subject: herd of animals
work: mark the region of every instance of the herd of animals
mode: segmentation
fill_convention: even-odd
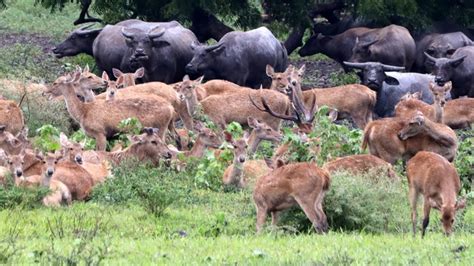
[[[444,233],[451,234],[456,211],[465,206],[465,199],[457,199],[461,181],[453,164],[459,144],[454,129],[470,127],[474,120],[474,77],[474,43],[462,33],[429,34],[416,44],[407,29],[396,25],[376,29],[354,28],[335,36],[312,36],[299,52],[302,56],[317,53],[323,53],[343,64],[345,69],[354,68],[360,70],[361,83],[328,88],[301,89],[305,66],[296,67],[288,64],[287,52],[283,44],[265,27],[245,32],[230,32],[214,45],[200,45],[193,33],[177,22],[151,23],[135,20],[128,20],[100,29],[81,28],[72,32],[67,39],[52,50],[57,57],[72,56],[82,53],[92,54],[103,73],[100,78],[86,68],[80,68],[56,79],[50,86],[44,87],[43,96],[52,101],[65,101],[68,112],[88,136],[96,140],[96,151],[84,150],[83,144],[73,142],[65,134],[60,135],[61,151],[44,154],[32,148],[21,110],[15,102],[4,99],[0,100],[0,172],[3,184],[10,172],[16,186],[47,186],[53,191],[42,200],[46,206],[56,206],[76,200],[86,200],[94,186],[112,177],[109,170],[131,156],[157,165],[160,161],[180,161],[187,157],[201,157],[208,149],[217,154],[224,140],[233,147],[234,161],[223,174],[223,185],[252,188],[257,214],[256,229],[260,232],[269,213],[275,226],[280,212],[294,205],[300,206],[318,232],[326,232],[329,226],[322,206],[325,194],[330,188],[331,175],[339,171],[361,174],[376,171],[379,178],[398,178],[391,165],[400,159],[405,160],[412,211],[413,234],[416,230],[416,207],[419,194],[424,197],[423,236],[428,225],[431,207],[440,210]],[[289,160],[290,143],[281,143],[283,138],[280,127],[283,120],[294,121],[296,134],[316,152],[322,140],[309,138],[306,134],[311,131],[318,106],[329,106],[331,121],[351,118],[355,125],[364,130],[362,149],[369,149],[369,154],[350,155],[333,159],[320,166],[313,162],[293,162]],[[130,117],[136,117],[144,127],[142,134],[129,137],[131,144],[126,148],[106,151],[107,140],[120,132],[119,122]],[[272,141],[276,146],[273,157],[265,160],[252,159],[262,141]],[[230,122],[237,122],[249,129],[241,139],[234,139],[225,129]],[[217,130],[210,130],[200,120],[203,114],[217,126]],[[107,90],[99,95],[93,91],[100,88]],[[178,119],[184,127],[176,128]]]

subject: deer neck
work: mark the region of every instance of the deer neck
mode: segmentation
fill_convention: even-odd
[[[62,91],[66,104],[67,109],[69,113],[74,120],[79,123],[81,123],[83,117],[85,112],[85,104],[78,99],[75,92],[74,87],[72,84],[66,84],[67,88],[63,88]]]
[[[191,97],[186,99],[186,107],[189,114],[192,118],[195,115],[197,108],[199,105],[199,101],[198,101],[196,92],[194,92]]]
[[[188,156],[193,157],[201,157],[204,153],[204,152],[207,147],[201,139],[201,137],[198,137],[191,150],[189,151]]]
[[[435,111],[435,118],[437,123],[442,123],[443,113],[443,109],[440,103],[438,102],[436,102],[432,105]]]
[[[49,177],[45,174],[47,173],[43,174],[43,178],[41,182],[41,185],[45,187],[49,187],[50,185],[51,177]]]
[[[249,137],[248,144],[249,148],[249,154],[250,156],[254,154],[256,151],[259,145],[262,140],[263,139],[259,138],[255,132],[255,130],[253,130]]]
[[[243,176],[243,163],[239,162],[238,158],[234,155],[233,165],[232,170],[230,174],[230,179],[232,184],[239,184],[239,183]]]

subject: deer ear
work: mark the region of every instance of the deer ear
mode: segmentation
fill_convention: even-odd
[[[256,120],[254,117],[250,116],[247,118],[248,126],[252,128],[256,128],[258,124],[257,118]]]
[[[43,152],[36,149],[35,152],[35,157],[40,160],[42,160],[40,161],[44,160],[44,156]]]
[[[332,109],[330,110],[328,115],[331,122],[333,122],[337,120],[338,115],[338,111],[336,109]]]
[[[463,198],[461,199],[456,202],[456,207],[455,205],[456,210],[462,209],[466,207],[466,198]]]
[[[61,146],[67,146],[69,143],[68,137],[62,132],[60,134],[60,142]]]
[[[135,71],[134,75],[135,79],[142,78],[144,76],[145,72],[145,71],[144,67],[141,67]]]
[[[248,141],[250,137],[250,133],[246,130],[244,132],[243,138],[245,141],[247,145],[248,143]]]
[[[202,84],[203,78],[204,80],[204,75],[195,80],[195,83],[198,84]]]
[[[112,68],[112,71],[115,78],[118,78],[123,75],[123,71],[122,73],[119,69],[115,68]],[[104,79],[103,77],[104,73],[102,76],[103,80]]]
[[[185,74],[187,75],[184,76],[182,81],[189,81],[190,80],[189,75]]]
[[[84,69],[83,68],[83,73],[89,73],[89,67],[88,63]]]
[[[444,91],[447,92],[451,90],[452,88],[452,82],[450,81],[448,82],[444,85]]]
[[[124,77],[122,76],[121,76],[117,79],[116,83],[116,87],[118,88],[123,85],[124,81]]]
[[[303,64],[298,71],[298,75],[301,77],[302,77],[304,73],[306,68],[305,64]]]
[[[127,136],[127,137],[132,144],[135,143],[143,143],[143,138],[141,138],[141,137],[137,135],[132,135],[134,136]]]
[[[110,81],[109,77],[106,71],[103,71],[102,75],[102,79],[108,82],[109,81]]]
[[[274,73],[274,69],[271,65],[267,64],[266,67],[266,73],[268,77],[273,78]]]

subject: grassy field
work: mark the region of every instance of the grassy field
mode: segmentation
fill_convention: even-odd
[[[331,230],[327,235],[317,235],[301,211],[294,208],[283,215],[278,228],[268,228],[260,235],[255,234],[255,211],[250,190],[234,191],[222,187],[219,180],[225,165],[210,156],[189,164],[186,171],[179,172],[164,166],[154,168],[130,162],[114,170],[115,178],[96,188],[90,201],[56,209],[43,208],[36,202],[41,192],[10,189],[0,189],[0,263],[23,264],[43,263],[48,264],[214,264],[287,265],[412,264],[452,264],[471,265],[474,258],[474,210],[471,200],[467,208],[457,216],[455,235],[448,238],[442,235],[437,211],[432,212],[428,234],[425,240],[411,234],[410,210],[408,205],[406,180],[402,172],[400,181],[377,180],[343,174],[334,176],[325,204]],[[78,13],[73,5],[68,4],[63,12],[52,14],[47,10],[34,6],[34,0],[7,1],[8,9],[0,11],[0,36],[27,36],[28,42],[1,42],[0,47],[0,77],[49,82],[78,63],[92,62],[86,57],[58,60],[44,50],[65,37]],[[349,130],[345,125],[334,125],[319,117],[315,135],[326,140],[316,161],[320,164],[330,156],[359,153],[361,130]],[[46,104],[39,107],[32,103],[30,108],[24,108],[31,135],[44,123],[49,123],[63,131],[71,131],[63,105]],[[473,130],[462,133],[466,136],[460,147],[460,155],[456,162],[468,192],[469,186],[468,178],[473,174]],[[342,83],[347,77],[335,77]]]

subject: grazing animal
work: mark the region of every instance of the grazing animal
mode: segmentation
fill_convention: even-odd
[[[474,97],[474,46],[466,46],[458,49],[452,54],[451,58],[435,58],[426,53],[425,54],[427,59],[426,64],[432,68],[432,72],[435,76],[435,82],[442,87],[447,81],[452,81],[452,86],[451,95],[453,99],[463,96]]]
[[[419,100],[420,95],[419,91],[411,96],[403,97],[400,101],[395,107],[395,116],[402,117],[406,117],[411,116],[414,112],[419,111],[426,117],[431,120],[438,123],[443,123],[443,108],[446,102],[445,96],[451,89],[451,82],[447,83],[443,86],[438,86],[434,83],[430,82],[429,87],[433,94],[434,102],[432,105],[429,105],[423,101]]]
[[[133,72],[134,73],[121,73],[123,72],[118,69],[114,68],[112,70],[114,75],[117,79],[121,77],[122,77],[123,81],[121,83],[121,88],[123,88],[136,85],[136,80],[142,78],[144,75],[145,71],[146,70],[142,67]]]
[[[422,38],[417,44],[416,55],[416,59],[415,63],[413,67],[413,71],[423,73],[430,73],[432,69],[426,62],[426,58],[424,52],[435,58],[448,58],[452,56],[456,49],[466,46],[474,45],[474,42],[462,32],[452,32],[443,34],[439,33],[435,33],[429,34]]]
[[[261,86],[266,87],[270,86],[270,80],[265,73],[265,68],[267,64],[271,65],[278,71],[284,71],[287,66],[287,53],[283,44],[265,27],[261,27],[256,29],[245,32],[233,31],[226,34],[221,38],[217,44],[209,46],[199,45],[193,45],[194,52],[194,56],[186,67],[187,74],[204,75],[206,79],[222,79],[230,81],[242,86],[246,86],[256,89]]]
[[[53,48],[52,51],[58,59],[59,58],[73,56],[84,53],[94,57],[93,50],[93,44],[99,33],[101,33],[102,29],[89,29],[93,25],[89,25],[75,30],[70,33],[65,40]]]
[[[433,122],[425,118],[421,112],[415,112],[412,117],[402,118],[398,117],[381,119],[370,122],[365,128],[362,149],[365,150],[368,145],[370,154],[378,157],[392,164],[398,159],[408,160],[418,152],[424,150],[436,152],[451,161],[455,158],[457,147],[457,138],[455,132],[445,125]]]
[[[409,198],[412,210],[413,235],[416,236],[417,203],[419,195],[423,194],[423,212],[422,237],[424,237],[429,221],[429,217],[431,208],[438,209],[441,213],[441,221],[445,235],[451,235],[456,212],[460,209],[464,208],[466,203],[465,199],[457,200],[457,195],[460,190],[460,179],[455,167],[443,157],[433,152],[421,151],[416,154],[413,158],[408,161],[407,166],[407,176],[409,187]]]
[[[352,49],[352,55],[349,61],[354,62],[379,62],[385,64],[404,67],[408,70],[410,70],[415,59],[416,49],[416,44],[410,33],[406,28],[394,24],[381,28],[372,29],[356,37],[355,43]]]
[[[193,32],[186,28],[176,21],[162,22],[157,23],[141,22],[130,26],[126,26],[121,29],[122,36],[124,37],[127,48],[123,56],[120,66],[121,70],[130,72],[135,70],[140,67],[144,67],[143,82],[156,81],[160,81],[168,84],[180,81],[185,73],[185,66],[193,57],[193,51],[191,44],[198,41]]]
[[[321,167],[331,174],[340,171],[345,171],[349,172],[353,174],[364,174],[373,173],[382,174],[392,179],[399,179],[393,168],[390,164],[383,160],[375,156],[368,154],[361,154],[357,155],[352,155],[336,158],[326,163]]]
[[[96,139],[96,149],[104,151],[106,147],[106,138],[112,136],[121,130],[118,127],[119,123],[126,118],[135,117],[145,126],[154,126],[162,129],[173,128],[172,120],[175,113],[174,108],[163,98],[152,95],[142,97],[122,99],[118,99],[111,101],[98,100],[90,103],[83,103],[76,97],[74,88],[80,77],[80,72],[75,72],[70,79],[56,84],[61,91],[65,99],[68,111],[73,119],[79,123],[87,135]],[[164,138],[166,131],[162,130],[160,133],[160,137]]]
[[[356,63],[344,62],[347,66],[361,70],[361,84],[365,85],[376,92],[377,98],[374,113],[379,117],[383,117],[394,116],[394,111],[395,105],[399,102],[402,97],[408,93],[413,93],[420,92],[422,96],[421,100],[429,104],[434,102],[432,94],[429,88],[429,82],[434,81],[434,76],[426,74],[410,73],[386,72],[387,71],[400,71],[405,68],[402,67],[387,65],[375,62]]]
[[[295,205],[299,205],[313,225],[318,233],[327,232],[328,228],[327,219],[322,206],[325,194],[328,191],[330,183],[330,177],[328,173],[313,163],[302,162],[290,164],[279,167],[258,179],[253,193],[253,197],[257,212],[257,219],[256,226],[257,232],[261,232],[268,213],[271,213],[273,227],[277,224],[280,212]]]
[[[460,98],[449,101],[446,102],[443,109],[443,123],[454,129],[465,128],[469,128],[474,122],[474,98],[469,98],[463,97],[465,98]]]
[[[234,157],[233,162],[225,171],[222,178],[224,185],[229,185],[241,188],[243,188],[255,183],[258,178],[268,173],[271,169],[269,168],[264,160],[247,160],[247,140],[243,138],[237,140],[233,140],[230,134],[225,137],[227,137],[227,141],[231,143],[233,147],[233,151]]]

